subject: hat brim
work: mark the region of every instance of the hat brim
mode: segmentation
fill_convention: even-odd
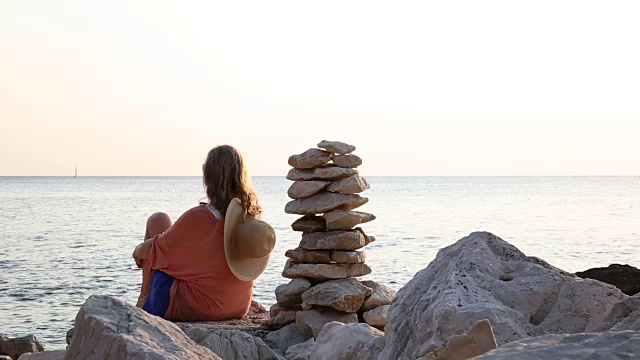
[[[233,243],[232,245],[233,235],[237,228],[245,219],[246,211],[238,199],[235,198],[231,200],[226,212],[224,226],[224,248],[226,260],[231,271],[237,278],[243,281],[252,281],[259,277],[268,265],[270,254],[261,258],[240,258],[233,249]]]

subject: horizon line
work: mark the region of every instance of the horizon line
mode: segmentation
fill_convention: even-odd
[[[360,174],[361,176],[370,177],[640,177],[640,175],[366,175]],[[77,178],[95,178],[102,177],[106,178],[127,177],[153,178],[154,177],[160,178],[175,177],[202,177],[202,175],[78,175]],[[0,178],[16,177],[33,178],[37,177],[64,178],[76,178],[72,175],[0,175]],[[250,177],[280,177],[285,178],[287,175],[253,175]]]

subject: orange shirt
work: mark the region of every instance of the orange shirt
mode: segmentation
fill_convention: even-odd
[[[151,270],[160,270],[175,278],[171,291],[170,302],[165,318],[178,321],[212,321],[244,317],[249,310],[252,298],[253,281],[242,281],[236,278],[229,268],[224,251],[224,222],[216,218],[205,204],[188,210],[165,232],[154,237],[148,261]]]

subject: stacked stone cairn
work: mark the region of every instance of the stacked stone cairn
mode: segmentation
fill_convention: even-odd
[[[288,259],[282,276],[291,279],[289,283],[278,286],[275,292],[277,302],[271,309],[271,318],[265,325],[275,330],[294,323],[298,331],[307,338],[316,337],[325,324],[332,321],[347,323],[365,322],[383,331],[389,306],[395,295],[395,290],[386,285],[372,281],[359,281],[356,277],[367,275],[372,271],[365,263],[365,252],[357,251],[375,240],[356,225],[375,220],[375,215],[353,210],[367,203],[368,199],[358,194],[370,188],[369,183],[355,169],[363,163],[361,158],[353,154],[355,146],[340,142],[323,140],[317,146],[297,155],[292,155],[288,162],[292,167],[286,178],[294,182],[288,190],[288,196],[294,200],[286,204],[285,213],[303,215],[292,224],[292,229],[303,233],[298,248],[287,250],[285,255]]]

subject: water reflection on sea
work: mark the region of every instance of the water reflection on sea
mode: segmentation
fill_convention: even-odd
[[[638,256],[640,225],[640,177],[370,177],[372,188],[363,194],[371,202],[358,209],[377,215],[376,220],[363,226],[366,232],[378,239],[364,250],[373,273],[363,278],[386,282],[398,289],[435,257],[437,250],[476,230],[490,231],[515,245],[527,254],[540,257],[554,265],[571,272],[617,262],[640,267]],[[154,211],[165,211],[175,219],[203,196],[201,181],[198,177],[120,177],[38,178],[0,177],[0,331],[11,337],[33,333],[50,349],[64,349],[66,330],[70,328],[78,309],[90,294],[109,294],[135,303],[141,274],[131,259],[132,248],[142,239],[146,217]],[[256,282],[255,297],[269,307],[275,300],[273,292],[276,286],[287,281],[281,277],[287,249],[296,247],[300,237],[289,226],[298,216],[284,214],[283,208],[287,201],[286,191],[290,183],[282,177],[256,177],[255,182],[260,194],[265,219],[277,229],[278,241],[267,270]]]

